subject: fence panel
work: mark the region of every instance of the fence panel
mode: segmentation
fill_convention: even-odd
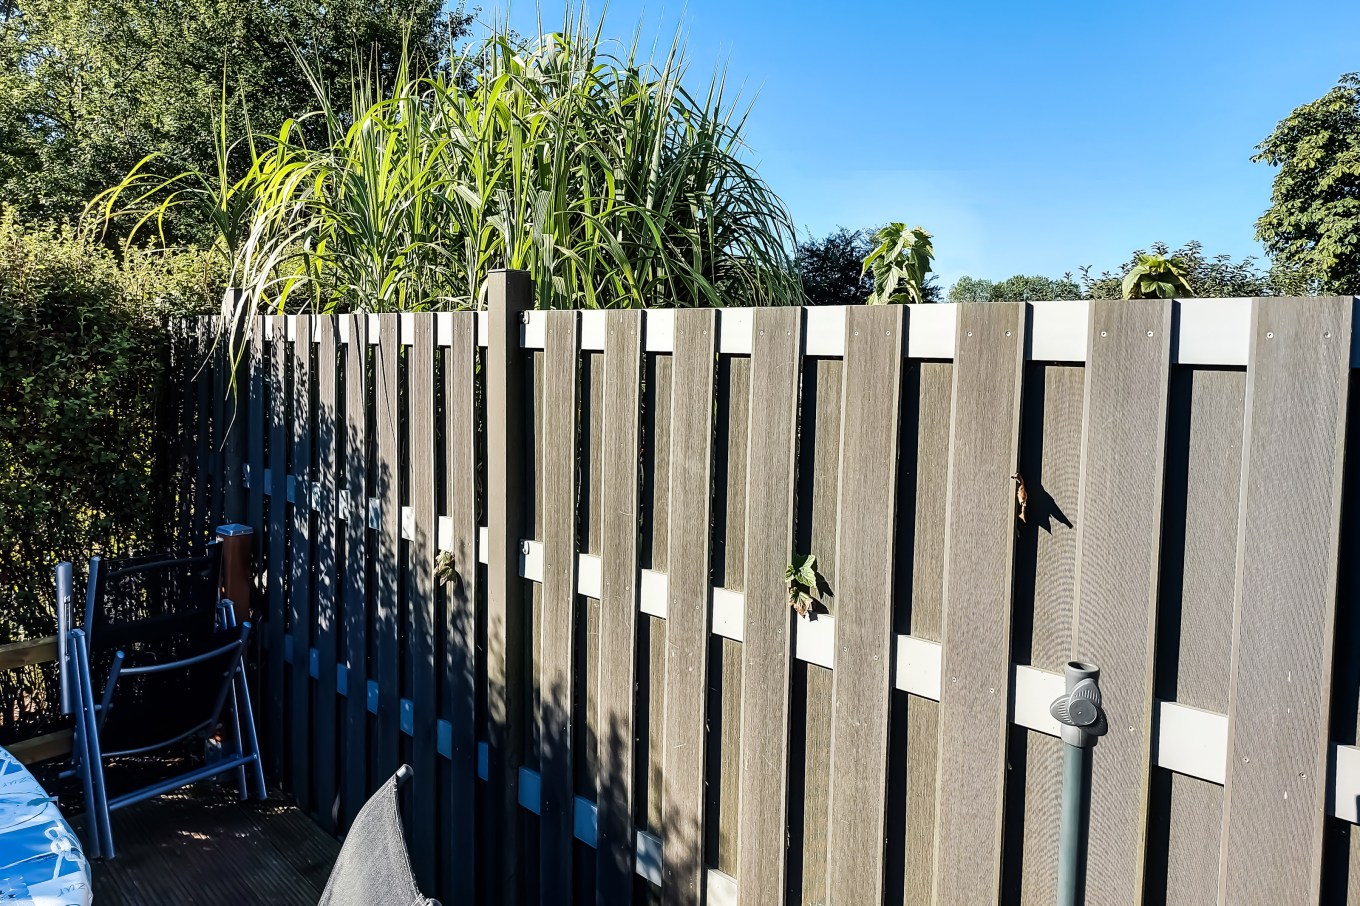
[[[326,826],[339,830],[401,759],[418,768],[406,809],[421,883],[446,902],[747,903],[1047,903],[1054,897],[1061,744],[1049,709],[1069,657],[1098,662],[1112,730],[1096,749],[1087,903],[1342,902],[1356,885],[1352,841],[1360,774],[1354,730],[1360,671],[1352,662],[1354,569],[1343,559],[1360,497],[1345,458],[1356,443],[1354,300],[1208,300],[801,310],[529,313],[526,276],[497,274],[488,313],[262,318],[245,351],[239,426],[225,395],[232,363],[220,349],[184,382],[179,490],[186,541],[233,508],[235,472],[248,484],[243,517],[256,529],[268,773]],[[782,570],[800,554],[814,554],[824,585],[815,615],[792,615]],[[214,338],[203,321],[178,332],[174,362],[195,365]],[[1024,519],[1017,519],[1016,472],[1026,488]]]

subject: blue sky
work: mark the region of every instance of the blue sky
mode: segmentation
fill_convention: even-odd
[[[700,82],[720,64],[756,103],[747,130],[753,160],[789,207],[801,233],[821,235],[840,225],[860,227],[898,219],[935,234],[936,269],[946,287],[963,274],[999,280],[1018,272],[1055,276],[1084,264],[1108,269],[1159,238],[1175,245],[1198,238],[1210,253],[1259,254],[1252,225],[1268,202],[1272,170],[1249,160],[1255,146],[1291,109],[1326,92],[1344,71],[1360,70],[1360,1],[1243,0],[1160,4],[971,2],[751,2],[747,0],[614,0],[608,7],[606,33],[627,38],[639,22],[666,45],[678,24],[687,33],[693,74]],[[515,2],[509,19],[522,32],[535,33],[537,12],[532,3]],[[545,27],[560,24],[559,6],[544,5]]]

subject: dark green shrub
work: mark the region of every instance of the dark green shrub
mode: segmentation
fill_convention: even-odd
[[[156,463],[156,413],[165,388],[166,316],[212,309],[216,279],[201,253],[153,254],[131,248],[118,256],[63,226],[23,226],[10,212],[0,208],[0,642],[53,633],[52,566],[65,557],[79,564],[93,552],[116,552],[155,543],[165,495],[151,479]]]

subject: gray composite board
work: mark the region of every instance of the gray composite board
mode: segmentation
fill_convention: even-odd
[[[337,710],[339,706],[336,675],[339,608],[343,600],[337,584],[338,567],[337,504],[337,469],[340,452],[338,444],[338,375],[337,370],[338,326],[336,317],[317,317],[313,325],[317,339],[315,379],[317,394],[316,434],[317,472],[315,627],[318,668],[315,700],[313,761],[317,819],[326,830],[334,832],[333,809],[337,788]]]
[[[1246,379],[1242,369],[1186,369],[1172,378],[1172,413],[1168,439],[1168,482],[1159,635],[1158,696],[1221,714],[1228,710],[1230,659],[1223,654],[1231,650],[1233,606]],[[1165,817],[1167,865],[1148,865],[1149,876],[1165,874],[1166,906],[1188,906],[1217,900],[1223,797],[1221,785],[1172,773],[1161,781],[1168,801],[1150,803],[1153,822]]]
[[[1028,497],[1027,521],[1018,527],[1015,625],[1028,624],[1028,632],[1017,634],[1013,641],[1013,660],[1058,673],[1072,656],[1076,546],[1085,373],[1081,367],[1049,364],[1029,367],[1026,379],[1019,471],[1026,481]],[[1021,821],[1020,903],[1051,906],[1056,895],[1057,847],[1061,793],[1061,741],[1040,732],[1023,732],[1023,751],[1011,757],[1013,768],[1023,767],[1024,803],[1007,803],[1007,821]]]
[[[1016,531],[1015,487],[1011,478],[1017,461],[1025,324],[1024,306],[1009,304],[960,306],[954,365],[945,541],[944,603],[942,633],[943,653],[940,702],[934,902],[938,904],[974,904],[999,900],[1002,829],[1006,767],[1014,542]]]
[[[203,367],[209,379],[212,430],[209,439],[210,448],[206,466],[210,497],[208,503],[206,534],[211,534],[217,525],[222,525],[226,498],[225,487],[227,482],[226,461],[228,430],[226,414],[230,384],[226,366],[224,343],[219,341],[220,335],[211,323],[205,319],[199,321],[208,353]]]
[[[544,455],[540,463],[542,495],[540,531],[543,548],[541,647],[540,773],[541,777],[540,840],[540,903],[557,903],[572,884],[574,797],[573,754],[573,678],[575,641],[577,565],[576,524],[578,371],[577,312],[555,311],[546,314],[540,425]]]
[[[600,771],[596,741],[602,731],[599,714],[601,609],[598,597],[577,596],[577,618],[575,636],[575,675],[579,677],[576,696],[582,712],[573,722],[573,750],[574,784],[576,795],[597,802]],[[601,476],[603,456],[604,356],[600,351],[584,354],[581,364],[579,447],[580,474],[577,491],[578,551],[601,556],[602,513],[600,503],[603,498]],[[593,891],[593,856],[587,856],[578,849],[578,888]]]
[[[190,364],[196,370],[193,382],[196,410],[195,429],[194,472],[192,506],[190,512],[190,535],[187,548],[197,549],[204,544],[212,524],[214,500],[211,487],[219,482],[219,475],[214,467],[216,449],[213,443],[213,426],[212,417],[216,383],[210,362],[212,345],[213,327],[210,319],[199,319],[190,323],[196,339],[195,355]]]
[[[898,577],[898,585],[909,589],[906,629],[914,636],[939,641],[942,628],[945,525],[949,453],[949,428],[953,389],[953,364],[946,362],[915,362],[916,425],[903,425],[903,431],[915,431],[914,472],[900,477],[899,485],[910,482],[914,513],[900,513],[899,521],[912,519],[911,575]],[[932,895],[938,758],[938,702],[912,696],[906,700],[906,798],[904,803],[903,900],[905,906],[929,902]]]
[[[634,882],[634,698],[638,620],[638,576],[640,480],[639,468],[640,422],[639,418],[643,317],[637,310],[608,312],[604,359],[602,443],[600,492],[601,574],[598,713],[600,727],[596,736],[598,771],[597,906],[631,903]]]
[[[717,402],[717,433],[715,445],[711,584],[736,591],[744,591],[747,447],[748,443],[751,366],[750,356],[721,356],[718,361]],[[739,843],[738,808],[740,752],[741,698],[743,681],[742,642],[713,635],[710,642],[707,789],[705,863],[735,876]]]
[[[659,835],[662,830],[662,754],[664,750],[665,707],[664,700],[667,620],[643,614],[638,625],[639,634],[637,678],[639,707],[635,715],[638,744],[636,750],[634,811],[636,827]],[[639,562],[642,567],[663,572],[667,569],[670,468],[670,427],[672,356],[653,354],[644,357],[643,436],[643,480],[641,499],[644,510],[639,543]]]
[[[288,619],[293,655],[289,673],[289,735],[290,789],[301,810],[311,811],[310,776],[312,735],[310,713],[311,698],[310,655],[313,618],[312,595],[312,571],[313,537],[310,493],[312,478],[312,317],[300,316],[296,318],[296,341],[292,343],[293,367],[291,426],[292,432],[291,470],[295,480],[289,553],[291,569],[288,600],[289,614]]]
[[[793,667],[796,687],[801,685],[792,716],[791,735],[797,740],[794,754],[797,760],[790,765],[791,781],[790,887],[793,901],[811,906],[826,903],[829,865],[829,824],[832,697],[832,670],[798,660]],[[840,476],[839,454],[842,424],[844,362],[839,359],[814,359],[805,363],[799,473],[799,534],[794,552],[815,554],[818,568],[831,593],[822,599],[825,609],[833,619],[840,609],[836,541]]]
[[[270,485],[268,556],[266,570],[268,673],[268,688],[266,748],[271,775],[282,781],[285,764],[285,655],[287,544],[288,406],[286,317],[276,315],[273,319],[273,339],[270,355],[269,455]]]
[[[846,314],[836,555],[837,563],[836,661],[832,676],[832,692],[828,899],[834,903],[878,902],[883,897],[887,745],[892,653],[893,540],[896,474],[904,340],[904,311],[896,306],[850,308]]]
[[[785,903],[789,720],[793,616],[787,600],[783,568],[791,560],[797,439],[797,413],[801,367],[802,312],[797,309],[761,309],[754,315],[749,387],[750,432],[747,451],[744,591],[745,595],[741,696],[739,779],[739,847],[736,868],[743,904],[781,906]]]
[[[495,271],[488,276],[488,346],[485,361],[488,556],[487,609],[488,849],[486,889],[499,890],[508,902],[518,902],[523,893],[520,850],[523,819],[518,799],[519,767],[523,764],[527,694],[524,612],[525,596],[518,568],[520,540],[525,537],[524,433],[522,353],[518,343],[520,314],[532,306],[533,288],[527,272]]]
[[[250,338],[248,350],[248,375],[246,381],[248,396],[246,418],[247,422],[246,459],[249,470],[250,482],[248,491],[246,523],[252,528],[252,575],[258,577],[264,557],[265,521],[265,482],[264,478],[265,456],[265,441],[268,431],[267,415],[265,405],[266,377],[264,331],[264,318],[254,318],[255,325]],[[257,584],[256,598],[252,605],[252,610],[261,601]]]
[[[367,516],[369,431],[367,401],[370,385],[367,369],[369,351],[366,314],[348,316],[350,341],[345,348],[345,431],[343,457],[345,487],[348,493],[349,506],[344,515],[345,562],[343,572],[344,663],[346,668],[346,693],[343,722],[342,822],[351,822],[369,794],[369,714],[367,706],[368,598],[367,563],[368,520]]]
[[[1143,901],[1155,641],[1172,315],[1172,303],[1164,300],[1110,301],[1091,303],[1083,427],[1083,450],[1076,585],[1075,657],[1101,667],[1100,685],[1111,728],[1093,762],[1087,897],[1090,904],[1129,904]]]
[[[689,309],[675,312],[671,410],[667,638],[665,656],[665,747],[663,757],[664,794],[663,903],[697,905],[703,901],[706,712],[709,634],[709,583],[711,491],[713,467],[713,419],[717,323],[715,310]]]
[[[446,605],[442,673],[444,718],[449,722],[450,742],[447,795],[442,804],[446,823],[445,844],[441,857],[443,895],[452,903],[473,902],[483,847],[472,816],[477,815],[477,729],[476,725],[477,585],[479,580],[476,549],[478,528],[477,500],[476,313],[466,312],[451,315],[451,343],[444,360],[445,468],[446,508],[451,524],[450,547],[453,575],[444,585]]]
[[[1319,898],[1327,790],[1326,777],[1345,423],[1348,399],[1353,300],[1339,297],[1298,302],[1258,298],[1254,303],[1248,373],[1241,499],[1248,502],[1240,517],[1229,735],[1220,900],[1235,904],[1315,903]]]
[[[423,889],[433,889],[436,862],[438,786],[436,768],[436,727],[438,684],[436,669],[437,598],[433,575],[438,536],[435,365],[435,318],[418,318],[412,326],[414,335],[408,354],[407,384],[409,448],[409,485],[413,535],[407,548],[407,644],[410,654],[411,742],[409,762],[414,770],[410,795],[412,827],[429,829],[411,836],[409,848],[415,874]]]
[[[400,764],[400,698],[402,687],[402,656],[399,591],[401,535],[401,460],[400,439],[402,428],[399,400],[400,321],[397,314],[378,315],[379,340],[374,359],[374,420],[372,428],[376,436],[375,496],[380,500],[374,569],[374,617],[371,624],[374,635],[372,671],[379,687],[370,782],[376,786],[392,775]]]

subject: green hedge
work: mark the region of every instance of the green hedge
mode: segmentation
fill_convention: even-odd
[[[52,567],[60,559],[82,560],[95,552],[116,553],[157,543],[156,525],[164,525],[165,481],[155,482],[157,413],[166,389],[167,316],[213,310],[219,280],[205,255],[192,251],[167,254],[125,248],[118,255],[62,225],[25,225],[0,207],[0,642],[53,633]]]

